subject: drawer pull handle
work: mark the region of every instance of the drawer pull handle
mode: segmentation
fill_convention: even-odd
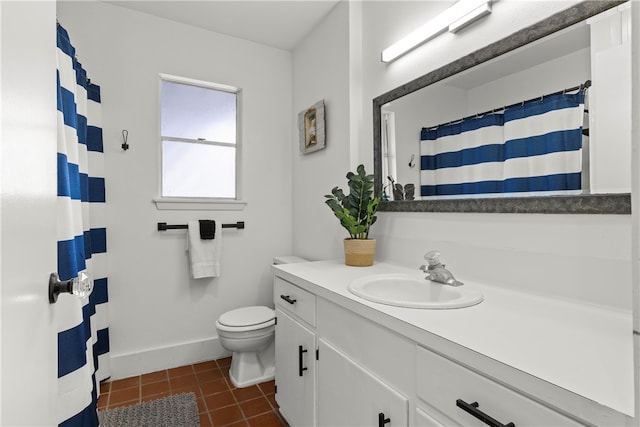
[[[385,418],[385,417],[384,413],[380,412],[378,416],[378,427],[384,427],[385,425],[386,424],[391,422],[390,418]]]
[[[488,425],[492,427],[515,427],[515,425],[512,421],[506,424],[503,424],[486,414],[478,409],[479,405],[477,402],[467,403],[461,399],[456,399],[456,406],[462,409],[476,418]]]
[[[307,350],[302,348],[304,347],[301,344],[299,347],[299,355],[298,353],[299,359],[299,376],[301,377],[303,376],[303,372],[307,370],[308,369],[307,367],[303,367],[303,354],[307,352]]]
[[[280,298],[284,300],[290,304],[295,304],[297,300],[295,299],[290,299],[292,298],[288,295],[280,295]]]

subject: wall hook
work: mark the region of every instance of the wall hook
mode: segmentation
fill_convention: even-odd
[[[129,144],[127,143],[128,137],[128,130],[124,129],[126,130],[122,130],[122,132],[123,144],[121,145],[122,149],[126,151],[127,150],[129,149]]]
[[[408,164],[409,167],[412,168],[415,166],[415,161],[414,163],[415,156],[416,155],[412,154],[410,160]]]

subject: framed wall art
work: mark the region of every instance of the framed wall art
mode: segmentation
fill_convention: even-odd
[[[326,148],[325,137],[325,115],[324,100],[320,100],[310,107],[298,114],[299,140],[301,154],[306,154]]]

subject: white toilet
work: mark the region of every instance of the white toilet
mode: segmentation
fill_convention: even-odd
[[[240,388],[271,380],[275,377],[275,350],[274,346],[275,326],[275,311],[269,307],[261,306],[250,306],[236,309],[223,313],[216,322],[216,327],[221,346],[229,351],[233,352],[230,370],[230,378],[234,386]],[[300,258],[288,256],[286,257],[274,257],[274,264],[305,262]]]

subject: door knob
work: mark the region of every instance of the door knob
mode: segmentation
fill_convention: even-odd
[[[68,293],[73,294],[81,298],[91,295],[94,286],[93,281],[90,275],[84,272],[80,272],[77,277],[67,281],[60,281],[58,274],[54,272],[50,274],[49,285],[49,300],[52,304],[56,302],[60,293]]]

